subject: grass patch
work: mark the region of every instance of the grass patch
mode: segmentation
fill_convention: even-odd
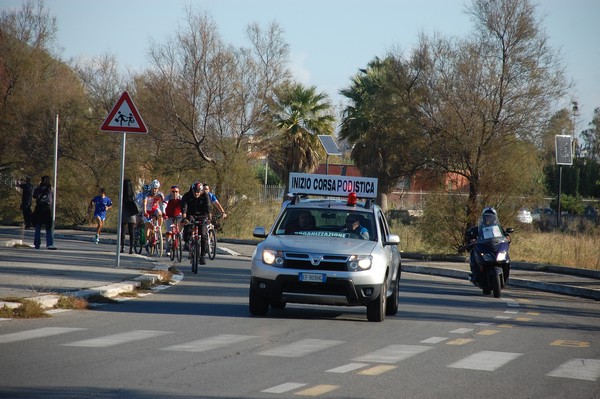
[[[45,309],[36,301],[25,299],[19,299],[14,302],[20,303],[22,305],[15,308],[11,308],[5,305],[0,310],[0,318],[36,318],[49,317],[49,315],[45,313]]]
[[[544,264],[594,270],[600,270],[600,252],[598,242],[600,242],[600,233],[596,232],[592,234],[558,232],[544,232],[532,228],[528,229],[520,229],[511,234],[512,240],[510,248],[510,253],[512,261]],[[401,237],[400,248],[402,252],[414,252],[428,254],[440,254],[453,255],[457,253],[451,248],[433,248],[425,243],[416,227],[411,225],[403,225],[399,223],[392,223],[390,230]]]
[[[57,305],[56,303],[55,308],[60,309],[69,309],[78,310],[87,309],[89,304],[86,299],[73,296],[63,296],[61,295],[58,300]]]

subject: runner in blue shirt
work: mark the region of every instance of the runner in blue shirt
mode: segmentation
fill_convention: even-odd
[[[106,196],[106,192],[104,188],[99,188],[99,195],[96,196],[91,200],[90,207],[94,206],[94,213],[93,218],[97,224],[97,232],[94,240],[98,245],[101,231],[103,227],[106,216],[106,211],[112,208],[112,202],[109,197]]]

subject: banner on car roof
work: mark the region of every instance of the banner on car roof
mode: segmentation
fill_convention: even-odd
[[[346,176],[296,173],[290,173],[289,182],[289,192],[296,194],[309,194],[327,196],[338,196],[345,197],[354,192],[360,198],[376,198],[378,186],[378,178]]]

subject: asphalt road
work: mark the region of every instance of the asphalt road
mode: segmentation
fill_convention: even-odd
[[[0,398],[277,398],[304,397],[335,398],[478,398],[482,396],[493,398],[597,398],[600,391],[600,307],[596,301],[510,287],[500,300],[484,296],[468,282],[444,277],[402,273],[400,312],[381,323],[368,323],[364,307],[351,308],[292,305],[281,311],[270,311],[267,317],[250,317],[248,311],[249,259],[221,254],[195,275],[189,274],[189,264],[180,265],[185,277],[180,283],[147,296],[86,310],[57,313],[45,319],[0,322]]]

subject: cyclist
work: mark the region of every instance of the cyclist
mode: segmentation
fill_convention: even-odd
[[[171,193],[166,197],[167,205],[165,211],[166,216],[169,218],[169,222],[167,223],[166,236],[167,247],[166,248],[166,255],[169,256],[170,254],[170,238],[172,234],[172,224],[180,224],[182,219],[181,208],[181,203],[182,197],[180,194],[179,187],[175,185],[171,187]]]
[[[183,221],[202,221],[209,218],[210,208],[210,199],[207,192],[203,189],[203,184],[199,182],[195,182],[191,187],[189,192],[185,193],[182,199],[181,206]],[[201,241],[200,264],[205,264],[205,257],[207,249],[207,226],[203,223],[201,226]],[[186,222],[184,230],[184,241],[188,243],[191,231],[191,225]]]
[[[221,214],[224,220],[227,216],[227,214],[224,210],[224,209],[218,200],[215,194],[210,191],[210,187],[208,183],[204,182],[204,189],[208,194],[211,202],[217,209]]]
[[[146,237],[151,237],[153,233],[152,219],[155,217],[157,219],[159,226],[162,226],[162,222],[164,214],[165,205],[164,200],[164,194],[159,191],[160,186],[160,182],[155,179],[150,183],[150,192],[143,200],[144,221],[146,226]],[[146,248],[147,252],[150,250],[147,243]]]

